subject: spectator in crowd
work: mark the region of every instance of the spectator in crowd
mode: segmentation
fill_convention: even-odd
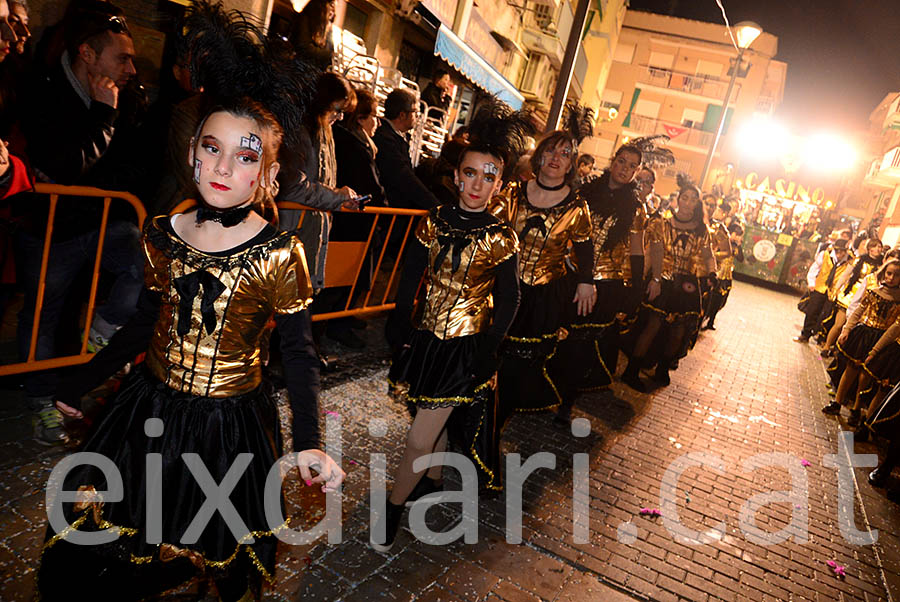
[[[133,41],[125,20],[112,5],[104,4],[105,10],[77,12],[65,26],[66,49],[53,71],[36,82],[23,105],[22,125],[30,159],[37,177],[44,181],[70,185],[87,185],[116,190],[130,190],[138,180],[141,166],[134,164],[135,150],[141,143],[134,136],[143,106],[142,100],[128,84],[135,74]],[[56,336],[67,291],[84,265],[93,258],[98,239],[102,199],[71,198],[62,200],[57,207],[36,350],[36,360],[54,356]],[[129,209],[127,214],[112,213],[105,235],[101,266],[116,276],[106,304],[98,309],[91,323],[89,349],[98,349],[133,315],[144,276],[138,228],[130,219],[133,215]],[[46,198],[25,198],[19,203],[24,225],[16,241],[16,256],[25,292],[24,304],[18,322],[18,347],[23,359],[28,353],[37,292],[48,209]],[[37,440],[51,444],[65,440],[59,413],[51,405],[58,377],[51,373],[35,373],[25,378],[25,392],[32,406],[38,409]]]
[[[376,112],[378,104],[375,95],[367,89],[356,89],[356,109],[344,115],[344,119],[333,127],[337,169],[337,186],[348,186],[361,195],[370,197],[366,204],[384,206],[384,191],[380,183],[378,170],[375,161],[377,150],[372,140],[378,121]],[[368,215],[356,215],[349,213],[335,214],[330,240],[347,241],[367,241],[374,217]],[[352,331],[366,327],[365,321],[350,317],[329,320],[326,333],[328,337],[352,348],[362,348],[366,343]],[[360,271],[351,303],[361,294],[368,290],[372,282],[373,255],[384,244],[380,232],[376,232]],[[343,308],[350,293],[349,287],[343,287],[337,309]]]
[[[595,160],[593,156],[587,153],[583,153],[577,159],[575,180],[574,184],[576,188],[580,186],[589,180],[595,164]]]
[[[800,335],[794,338],[795,342],[807,343],[811,337],[819,331],[822,320],[825,316],[821,315],[824,307],[828,301],[827,294],[828,289],[835,283],[839,269],[848,262],[848,241],[843,237],[835,241],[830,249],[826,248],[818,253],[813,264],[807,272],[807,283],[809,290],[809,300],[805,310],[806,316]]]
[[[656,175],[655,171],[651,167],[644,166],[639,169],[634,181],[638,189],[638,194],[641,201],[648,216],[652,217],[656,215],[658,211],[659,200],[655,199],[654,190]]]
[[[17,39],[14,48],[16,55],[22,55],[25,53],[26,42],[30,39],[31,35],[29,27],[29,12],[26,0],[9,0],[8,4],[9,14],[8,22],[15,34]]]
[[[376,157],[376,162],[386,194],[388,204],[393,207],[406,208],[429,209],[438,205],[440,201],[419,179],[413,171],[409,143],[405,136],[414,126],[419,115],[418,104],[414,93],[403,89],[395,89],[387,96],[384,106],[384,115],[374,137],[374,141],[379,151]]]
[[[296,16],[290,36],[290,41],[297,54],[323,71],[327,70],[332,64],[334,49],[332,38],[332,25],[335,18],[335,5],[334,0],[310,0],[300,13]]]
[[[299,237],[304,244],[308,266],[314,289],[319,292],[324,286],[326,248],[331,224],[330,211],[337,210],[357,196],[353,189],[346,186],[338,189],[336,185],[337,171],[332,124],[343,116],[344,111],[353,111],[356,100],[353,88],[343,76],[333,73],[323,73],[318,79],[316,92],[305,123],[300,132],[300,146],[282,153],[282,170],[285,176],[279,176],[279,181],[283,189],[277,200],[293,201],[322,210],[318,211],[308,211],[299,227]],[[281,227],[285,230],[297,229],[301,212],[297,210],[281,210],[280,215]]]
[[[421,100],[429,107],[428,117],[441,119],[448,109],[452,100],[451,92],[452,86],[450,75],[446,70],[436,70],[432,79],[426,86],[421,95]]]

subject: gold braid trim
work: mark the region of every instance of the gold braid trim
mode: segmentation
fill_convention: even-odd
[[[251,539],[275,536],[280,532],[290,527],[290,517],[273,530],[262,530],[249,532],[241,537],[237,544],[233,553],[227,558],[221,561],[209,560],[201,553],[194,550],[179,547],[172,544],[157,544],[157,551],[156,555],[138,557],[132,554],[129,561],[136,565],[147,564],[155,561],[168,562],[182,557],[186,558],[196,567],[201,570],[208,567],[219,569],[225,568],[236,559],[242,548],[246,552],[252,563],[267,582],[274,584],[274,576],[267,571],[250,545],[245,543]],[[61,539],[65,539],[69,533],[80,528],[90,515],[94,513],[94,508],[86,507],[81,516],[63,530],[52,537],[43,545],[41,555]],[[134,536],[138,534],[138,529],[118,526],[104,520],[94,522],[102,529],[113,529],[118,530],[120,536]]]
[[[664,317],[666,322],[671,323],[680,318],[685,318],[691,316],[695,316],[700,317],[700,312],[685,312],[681,313],[677,312],[667,312],[642,301],[641,306],[646,308]]]
[[[873,373],[867,365],[866,363],[862,363],[861,367],[871,378],[874,384],[887,388],[891,388],[893,385],[889,379],[882,379]],[[874,385],[868,388],[867,390],[860,392],[861,395],[867,393]]]
[[[486,488],[496,491],[502,491],[503,489],[502,485],[494,485],[495,477],[494,472],[487,467],[481,459],[475,449],[475,440],[476,442],[484,423],[484,414],[486,413],[488,400],[486,399],[484,403],[484,409],[479,420],[479,424],[472,439],[473,443],[470,447],[470,453],[477,463],[488,476],[489,480],[486,484]],[[483,389],[486,385],[490,384],[490,381],[477,388],[476,391]]]
[[[598,329],[603,328],[607,328],[615,322],[615,319],[605,323],[592,323],[572,324],[567,327],[573,329],[590,328],[596,328]]]
[[[544,360],[542,367],[543,378],[548,382],[557,399],[557,402],[543,407],[535,408],[515,408],[516,412],[526,413],[531,412],[537,412],[557,409],[563,401],[559,392],[554,382],[547,371],[547,364],[555,355],[558,349],[558,346],[554,346],[553,350]],[[544,335],[547,336],[556,336],[556,332],[551,335]],[[534,342],[539,342],[542,340],[537,338]]]

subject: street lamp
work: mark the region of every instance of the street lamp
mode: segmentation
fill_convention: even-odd
[[[739,50],[723,103],[715,134],[703,167],[700,183],[702,187],[707,177],[723,128],[725,119],[727,114],[728,106],[738,72],[742,63],[742,57],[744,52],[762,32],[762,28],[754,22],[746,21],[734,25]]]

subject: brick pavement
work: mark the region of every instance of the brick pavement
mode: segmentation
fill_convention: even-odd
[[[356,369],[333,378],[322,398],[322,412],[334,412],[342,423],[343,464],[349,475],[343,493],[343,542],[280,549],[276,587],[267,592],[267,600],[506,600],[512,602],[535,600],[883,600],[900,598],[900,544],[896,535],[897,507],[865,482],[866,469],[857,469],[854,512],[857,529],[879,529],[879,541],[875,546],[854,546],[842,540],[837,523],[836,471],[823,465],[825,455],[836,453],[839,423],[818,410],[827,401],[823,365],[814,350],[789,341],[802,322],[792,296],[737,282],[731,299],[717,320],[718,330],[704,335],[673,377],[671,387],[643,396],[617,383],[612,390],[580,398],[576,415],[590,420],[591,434],[580,439],[552,426],[546,415],[515,416],[504,435],[504,451],[528,456],[542,450],[556,454],[557,470],[538,469],[524,484],[523,544],[505,543],[503,498],[484,499],[479,506],[479,542],[432,546],[417,542],[405,528],[390,555],[375,554],[367,545],[369,463],[373,454],[385,453],[389,468],[399,459],[408,422],[403,408],[390,402],[384,392],[384,350],[376,345],[350,363]],[[0,570],[0,600],[31,599],[34,568],[44,527],[41,485],[62,452],[42,450],[22,435],[21,415],[7,405],[0,421]],[[752,495],[790,488],[790,468],[797,472],[802,457],[812,464],[798,473],[809,478],[807,499],[775,502],[757,510],[756,527],[771,533],[789,525],[792,513],[809,512],[808,541],[792,540],[768,547],[752,541],[740,531],[740,509]],[[664,524],[671,512],[658,519],[639,516],[640,507],[660,507],[660,485],[665,471],[688,452],[708,454],[724,462],[724,470],[690,467],[682,473],[675,498],[682,525],[706,535],[710,543],[692,545],[677,541]],[[572,456],[590,454],[590,543],[572,541]],[[309,527],[323,514],[323,495],[292,480],[286,486],[289,513]],[[771,467],[744,472],[743,463],[754,455],[771,452],[794,454],[788,469]],[[427,521],[434,530],[455,525],[458,510],[453,505],[433,507]],[[832,559],[846,566],[847,578],[839,581],[824,563]],[[371,419],[383,419],[387,433],[375,438],[367,429]],[[877,446],[864,443],[856,451],[876,454]],[[195,586],[182,592],[187,599],[200,597]],[[381,328],[370,328],[368,335],[374,341]]]

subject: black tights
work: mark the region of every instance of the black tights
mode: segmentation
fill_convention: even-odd
[[[654,312],[649,317],[646,326],[637,339],[633,356],[639,359],[646,356],[652,344],[658,335],[663,323],[662,316]],[[677,357],[682,347],[682,343],[687,331],[685,322],[681,320],[668,326],[668,335],[662,355],[662,361],[669,363]]]

